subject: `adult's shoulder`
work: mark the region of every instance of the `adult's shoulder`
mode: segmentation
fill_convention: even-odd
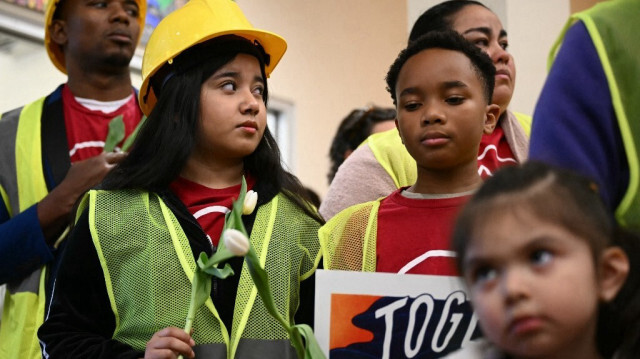
[[[356,204],[374,200],[387,195],[392,192],[397,188],[393,179],[377,159],[368,142],[364,143],[351,154],[339,168],[320,207],[320,212],[325,219],[329,219],[342,210],[348,207]],[[403,150],[406,151],[402,145],[400,141]]]

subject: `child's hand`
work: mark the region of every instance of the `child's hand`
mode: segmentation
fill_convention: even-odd
[[[191,336],[182,329],[175,327],[167,327],[155,333],[146,346],[144,359],[157,359],[176,358],[180,355],[189,358],[194,358],[195,354],[192,349],[195,343]]]

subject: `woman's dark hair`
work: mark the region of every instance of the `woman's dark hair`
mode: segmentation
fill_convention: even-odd
[[[396,113],[394,108],[382,108],[373,106],[367,109],[356,109],[351,111],[348,116],[343,119],[338,128],[334,137],[330,148],[329,155],[331,162],[331,167],[328,176],[329,183],[331,183],[340,165],[344,162],[347,151],[354,151],[372,132],[374,125],[381,122],[395,119]]]
[[[487,104],[490,104],[495,84],[495,75],[496,69],[488,55],[456,32],[452,30],[439,31],[431,32],[410,43],[405,49],[401,51],[396,59],[389,69],[386,78],[387,90],[391,95],[394,105],[397,105],[396,91],[396,87],[400,71],[406,62],[415,55],[425,50],[436,48],[445,49],[460,52],[470,60],[472,68],[478,76],[483,87],[483,93]]]
[[[465,7],[471,5],[478,5],[488,9],[485,5],[477,1],[469,0],[449,0],[441,3],[430,8],[419,17],[414,24],[410,33],[409,42],[414,41],[423,35],[430,32],[435,31],[452,30],[453,24],[453,16],[459,11]]]
[[[265,58],[268,58],[260,45],[234,35],[228,35],[215,38],[187,49],[175,58],[171,65],[166,65],[153,75],[151,85],[158,96],[157,103],[136,137],[133,148],[126,158],[109,173],[102,184],[102,189],[126,189],[133,188],[156,192],[166,190],[173,181],[179,176],[196,144],[198,125],[200,118],[200,96],[202,84],[214,73],[241,53],[253,56],[259,61],[264,82],[263,100],[267,105],[268,95],[267,78],[265,74]],[[322,223],[321,217],[307,205],[306,192],[296,177],[289,173],[282,167],[280,152],[276,143],[267,126],[262,139],[254,152],[244,158],[244,170],[258,181],[282,192],[308,214]]]
[[[624,285],[614,300],[608,303],[602,303],[598,314],[597,343],[601,354],[609,359],[615,350],[618,358],[636,358],[640,350],[640,267],[637,256],[640,251],[640,238],[617,228],[614,218],[607,210],[597,191],[597,186],[590,180],[569,170],[559,169],[546,164],[531,161],[519,166],[503,167],[487,180],[460,212],[453,230],[452,246],[457,253],[458,271],[464,273],[464,260],[469,242],[482,226],[491,225],[492,219],[509,213],[513,215],[526,211],[543,222],[554,223],[585,240],[591,249],[594,265],[603,251],[609,246],[620,246],[629,257],[630,271]]]

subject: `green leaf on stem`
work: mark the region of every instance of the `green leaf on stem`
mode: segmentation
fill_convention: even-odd
[[[288,322],[284,320],[278,311],[274,303],[273,296],[271,292],[271,289],[268,283],[268,276],[265,270],[261,266],[258,258],[253,247],[250,247],[249,251],[245,257],[248,269],[250,274],[264,303],[267,310],[282,326],[288,330],[290,326]]]
[[[207,267],[207,264],[209,260],[208,256],[205,252],[201,252],[196,263],[200,269],[203,269]]]
[[[304,338],[306,344],[305,347],[305,354],[304,358],[322,359],[326,358],[315,337],[313,331],[309,325],[305,324],[299,324],[294,326],[294,329],[298,331],[300,335]]]
[[[194,283],[197,288],[195,296],[196,309],[203,305],[207,299],[210,295],[211,283],[210,277],[206,273],[199,269],[196,269],[194,277]]]
[[[212,267],[231,258],[235,257],[235,255],[229,251],[226,247],[223,246],[223,241],[221,240],[217,249],[215,253],[209,258],[203,260],[202,253],[201,254],[202,265],[198,264],[200,268],[204,269]]]
[[[126,152],[131,146],[134,142],[139,130],[140,129],[147,118],[144,114],[136,127],[132,133],[128,136],[123,144],[122,149],[122,151]]]
[[[229,263],[226,263],[224,267],[224,268],[221,269],[216,267],[210,267],[203,270],[203,271],[209,275],[217,277],[221,279],[225,279],[229,276],[234,274],[234,272]]]
[[[125,133],[125,128],[122,115],[119,115],[110,120],[108,128],[109,128],[107,136],[104,147],[104,152],[111,152],[115,149],[116,145],[124,139]]]

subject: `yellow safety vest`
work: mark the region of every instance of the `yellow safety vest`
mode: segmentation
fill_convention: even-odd
[[[99,191],[93,190],[84,198],[89,207],[89,225],[105,277],[108,295],[117,325],[112,338],[141,351],[156,331],[168,326],[184,327],[190,299],[191,284],[196,266],[188,240],[175,216],[157,194],[137,190]],[[276,305],[283,318],[292,319],[299,305],[299,283],[313,274],[320,259],[320,247],[317,237],[318,223],[306,215],[292,202],[280,194],[258,209],[250,239],[268,275]],[[257,358],[296,358],[295,350],[291,346],[288,333],[268,313],[253,283],[245,263],[239,281],[232,328],[226,328],[210,298],[198,310],[195,317],[193,338],[196,343],[194,350],[198,357]]]
[[[640,14],[640,1],[634,0],[613,0],[599,3],[587,10],[572,15],[550,53],[549,62],[550,68],[567,31],[572,24],[579,20],[583,22],[594,44],[607,79],[612,102],[620,130],[629,167],[629,186],[615,212],[616,218],[622,226],[640,229],[640,93],[640,67],[638,63],[640,56],[640,46],[638,46],[638,34],[640,30],[640,23],[637,18]]]
[[[370,272],[376,272],[376,256],[377,221],[381,199],[351,206],[337,214],[321,227],[318,234],[321,244],[324,268],[332,270],[344,270]]]
[[[1,152],[8,153],[15,151],[15,156],[3,158],[2,168],[15,168],[15,172],[6,171],[0,174],[0,193],[6,207],[12,217],[27,209],[45,197],[48,192],[43,171],[41,140],[41,118],[45,97],[4,115],[0,120]],[[36,331],[44,320],[45,295],[44,288],[46,273],[44,266],[18,283],[8,283],[0,329],[0,358],[42,358]]]

